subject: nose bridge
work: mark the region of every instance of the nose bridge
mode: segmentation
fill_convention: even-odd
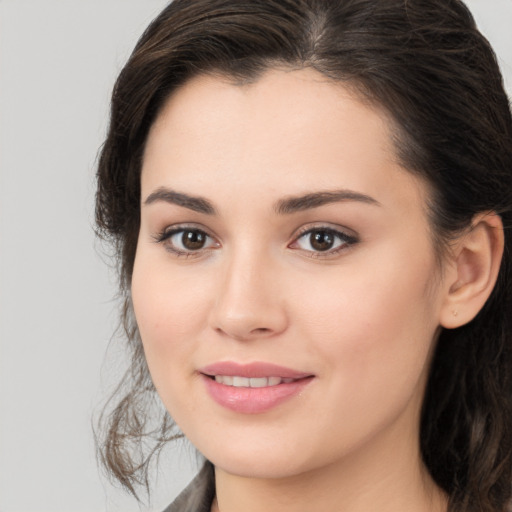
[[[276,263],[269,252],[248,241],[245,243],[241,242],[231,249],[223,262],[219,277],[219,283],[211,320],[214,329],[230,337],[241,340],[259,337],[267,337],[282,331],[286,326],[287,320],[284,305],[281,301],[281,295],[278,285]]]

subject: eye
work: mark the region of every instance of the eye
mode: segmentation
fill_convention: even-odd
[[[177,227],[175,228],[166,230],[157,237],[156,241],[164,244],[167,250],[178,255],[183,255],[187,256],[195,254],[208,249],[220,246],[212,237],[202,230],[195,228]]]
[[[323,252],[326,256],[336,254],[354,244],[358,241],[356,237],[347,234],[327,227],[311,228],[301,234],[289,247],[296,248],[313,253],[318,253],[318,257]]]

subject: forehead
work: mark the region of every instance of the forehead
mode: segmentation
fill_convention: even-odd
[[[392,156],[390,132],[391,123],[384,110],[363,102],[362,95],[357,94],[354,86],[342,85],[309,68],[299,70],[287,69],[269,69],[254,82],[238,84],[228,77],[220,75],[200,75],[191,79],[173,93],[164,105],[150,132],[149,145],[155,138],[155,132],[167,132],[167,144],[172,142],[169,137],[195,139],[200,138],[202,144],[207,143],[209,139],[222,136],[221,130],[235,129],[239,135],[236,142],[249,137],[254,143],[263,142],[264,132],[271,138],[275,134],[284,135],[277,143],[290,143],[294,140],[323,137],[328,138],[331,129],[336,128],[338,132],[342,126],[338,121],[345,119],[350,126],[349,132],[355,132],[372,140],[372,146],[378,145]],[[339,139],[348,140],[349,133],[339,132]]]
[[[353,90],[333,82],[311,69],[297,70],[270,70],[252,84],[237,85],[223,76],[199,76],[189,81],[169,98],[150,131],[143,162],[142,183],[143,193],[162,185],[182,189],[192,186],[200,194],[213,193],[212,185],[225,184],[242,192],[265,191],[276,195],[304,193],[312,189],[345,188],[357,190],[369,195],[385,196],[414,187],[415,193],[422,192],[422,184],[399,165],[394,147],[392,125],[383,111],[360,100]]]

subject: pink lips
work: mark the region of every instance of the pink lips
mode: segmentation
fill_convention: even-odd
[[[269,363],[257,362],[244,365],[232,362],[221,362],[203,367],[199,371],[202,375],[208,392],[215,402],[222,406],[239,413],[252,414],[262,413],[277,406],[287,400],[300,393],[313,379],[313,375]],[[250,379],[258,379],[259,386],[262,386],[262,379],[268,378],[273,385],[265,384],[261,387],[241,387],[230,385],[215,380],[215,377],[239,377],[245,380]],[[278,384],[273,384],[279,379],[275,379],[280,377],[283,381]]]

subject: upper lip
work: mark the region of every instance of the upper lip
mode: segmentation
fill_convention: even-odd
[[[312,376],[312,374],[277,365],[272,363],[262,362],[254,362],[245,364],[229,361],[223,361],[210,364],[199,369],[200,373],[210,376],[238,376],[250,378],[275,377],[298,379]]]

